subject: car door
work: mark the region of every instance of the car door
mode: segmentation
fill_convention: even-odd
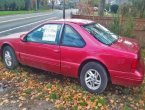
[[[62,28],[62,25],[60,24],[46,24],[41,26],[27,34],[20,46],[21,48],[20,55],[20,59],[22,63],[30,66],[46,70],[53,72],[59,73],[60,71],[60,48],[58,44],[59,36],[60,36],[60,32]]]
[[[85,42],[78,32],[72,27],[69,25],[65,25],[64,30],[63,32],[60,46],[61,50],[61,73],[66,74],[66,75],[75,77],[78,71],[78,66],[79,68],[80,63],[85,56],[86,55],[85,52],[86,51],[84,47],[85,47]]]

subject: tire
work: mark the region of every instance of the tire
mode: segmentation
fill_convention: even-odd
[[[14,50],[9,46],[5,46],[7,47],[4,47],[2,54],[3,61],[6,67],[6,68],[11,70],[16,68],[17,67],[19,63],[18,63]]]
[[[86,64],[85,64],[82,69],[80,75],[80,82],[83,88],[92,93],[98,93],[98,94],[103,92],[107,86],[108,82],[108,78],[107,73],[105,69],[100,63],[94,62],[90,62]]]

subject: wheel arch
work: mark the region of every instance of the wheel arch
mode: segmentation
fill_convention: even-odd
[[[1,47],[1,57],[3,59],[3,49],[4,49],[4,47],[8,46],[11,47],[14,50],[13,46],[11,44],[8,43],[3,43]],[[14,52],[16,52],[14,51]]]
[[[78,77],[80,77],[80,74],[82,69],[84,65],[90,62],[96,62],[102,65],[105,69],[107,73],[108,79],[111,81],[110,73],[109,73],[108,69],[105,64],[100,61],[96,59],[85,59],[87,60],[83,61],[79,67],[78,72]]]

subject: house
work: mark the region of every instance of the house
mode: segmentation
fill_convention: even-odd
[[[63,2],[64,0],[48,0],[48,6],[50,7],[54,6],[53,7],[57,9],[62,9],[63,7]],[[76,6],[76,4],[80,1],[78,0],[65,0],[65,4],[65,8],[72,8]]]
[[[59,5],[61,2],[61,0],[48,0],[48,6],[50,3],[51,5],[53,1],[55,3],[53,4]]]
[[[48,4],[52,4],[52,1],[53,1],[55,5],[59,5],[63,3],[63,0],[52,0],[48,0]],[[79,2],[81,0],[65,0],[66,3],[74,3],[75,4]]]
[[[112,5],[116,4],[117,5],[121,5],[125,3],[128,3],[130,1],[126,0],[106,0],[106,4],[111,4]]]

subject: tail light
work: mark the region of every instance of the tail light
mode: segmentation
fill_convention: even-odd
[[[131,67],[132,69],[136,69],[138,64],[138,59],[134,60],[133,61]]]
[[[137,59],[134,59],[132,63],[131,67],[134,71],[135,68],[136,70],[139,64],[140,59],[141,55],[139,50],[138,52],[137,57]]]

